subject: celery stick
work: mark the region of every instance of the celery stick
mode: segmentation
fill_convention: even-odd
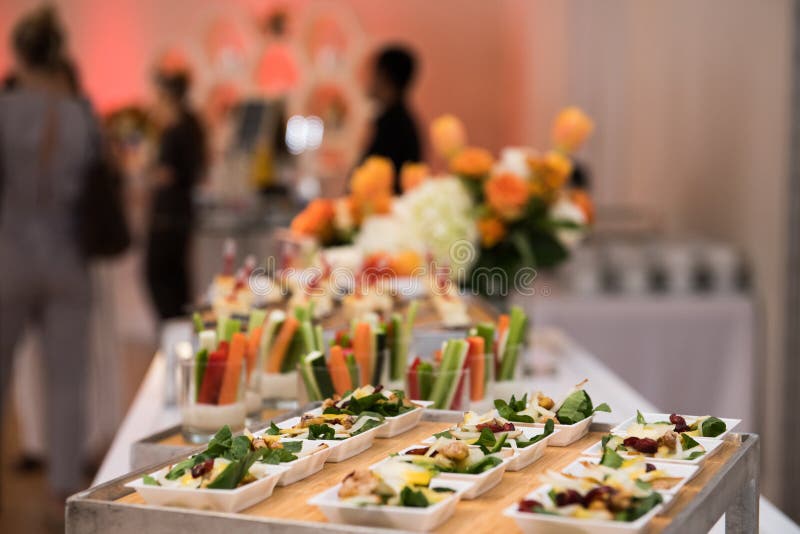
[[[446,342],[443,354],[442,361],[439,371],[439,375],[435,381],[431,395],[431,399],[434,403],[433,407],[440,409],[448,409],[453,399],[459,381],[456,372],[463,367],[463,363],[468,349],[468,344],[464,339],[459,340],[453,339]]]
[[[298,321],[303,322],[309,319],[307,307],[305,306],[296,306],[294,310],[295,317]]]
[[[350,378],[353,388],[357,387],[360,379],[359,372],[356,360],[354,355],[351,353],[345,356],[346,365]]]
[[[199,342],[198,345],[199,349],[205,349],[209,353],[215,351],[218,345],[217,340],[216,332],[213,330],[204,330],[198,333],[198,338]]]
[[[417,378],[419,386],[420,398],[419,400],[430,400],[433,384],[433,366],[428,362],[421,362],[417,369]]]
[[[389,341],[390,369],[390,378],[392,381],[401,379],[406,366],[406,362],[404,357],[403,328],[403,322],[400,314],[394,313],[391,317],[391,337]]]
[[[265,325],[259,345],[259,349],[257,367],[258,369],[265,370],[274,339],[283,323],[286,316],[284,312],[280,310],[273,310],[269,315]]]
[[[300,372],[305,385],[308,398],[309,401],[322,400],[321,393],[317,384],[312,366],[311,358],[315,357],[315,353],[310,353],[307,358],[302,358],[300,364]]]
[[[259,309],[253,309],[250,314],[249,319],[247,330],[248,332],[252,332],[256,328],[263,325],[266,318],[266,311]]]
[[[449,367],[451,377],[446,391],[447,395],[444,403],[445,409],[449,409],[452,405],[460,380],[459,371],[463,370],[469,346],[466,340],[461,339],[457,340],[453,340],[451,344],[455,346],[451,354],[451,359]]]
[[[305,321],[301,323],[299,330],[302,338],[303,344],[305,350],[305,354],[308,354],[316,350],[316,339],[314,334],[314,330],[312,326],[310,321]]]
[[[196,355],[195,360],[196,361],[195,368],[195,389],[194,394],[196,401],[199,394],[202,384],[209,356],[208,350],[204,348],[201,348]]]
[[[495,368],[494,350],[495,330],[495,325],[492,323],[479,323],[475,329],[475,334],[484,339],[484,351],[486,359],[486,370],[484,373],[484,387],[492,380]]]
[[[315,345],[317,350],[324,351],[323,329],[321,325],[315,325],[314,328]]]
[[[236,319],[227,319],[224,324],[223,329],[223,335],[222,340],[229,342],[231,341],[233,334],[241,331],[241,322]]]
[[[200,313],[196,312],[192,314],[192,319],[195,332],[198,333],[204,330],[205,328],[204,322]]]
[[[500,373],[498,379],[504,381],[513,380],[520,347],[523,340],[527,318],[523,310],[517,306],[512,306],[510,313],[508,335],[502,359]]]

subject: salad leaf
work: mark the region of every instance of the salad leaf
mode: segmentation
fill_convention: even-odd
[[[509,421],[515,422],[534,423],[534,418],[528,415],[523,415],[516,413],[525,409],[526,404],[521,407],[523,408],[518,408],[520,401],[515,400],[513,395],[508,403],[501,399],[496,399],[494,402],[495,407],[501,417]]]
[[[216,458],[224,454],[232,445],[232,433],[229,426],[225,425],[212,437],[205,452],[210,457]]]
[[[632,503],[630,507],[618,513],[614,516],[619,520],[626,521],[634,521],[647,513],[664,500],[659,492],[653,492],[646,497],[632,499]]]
[[[642,414],[639,410],[637,410],[636,415],[636,422],[639,424],[646,424],[646,421],[643,415]]]
[[[548,419],[545,424],[543,433],[535,436],[529,440],[522,440],[516,437],[516,443],[519,448],[524,448],[534,444],[542,440],[554,432],[554,423],[552,419]]]
[[[581,389],[574,392],[566,398],[559,409],[556,413],[557,418],[561,424],[569,425],[574,424],[589,417],[596,411],[600,411],[611,412],[610,407],[604,403],[596,407],[593,407],[591,399],[586,391]]]
[[[233,461],[241,459],[249,453],[251,448],[251,443],[248,437],[241,435],[233,438],[230,448],[224,453],[221,456],[226,459]]]
[[[235,461],[230,462],[221,473],[210,482],[207,487],[211,489],[235,489],[249,471],[250,467],[270,449],[261,449],[259,450],[250,452],[242,458]]]
[[[271,449],[267,448],[263,448],[258,451],[260,454],[258,461],[266,464],[275,465],[282,463],[290,462],[296,460],[298,457],[290,451],[285,448]]]
[[[407,486],[405,486],[401,491],[399,497],[399,502],[400,506],[411,507],[425,508],[429,506],[429,501],[422,491],[414,490]]]
[[[145,474],[142,479],[144,484],[147,485],[156,486],[160,486],[160,483],[153,477],[149,475]]]
[[[718,436],[726,431],[726,426],[725,422],[715,417],[709,417],[702,422],[701,427],[701,435],[705,437],[714,437]]]
[[[502,460],[496,456],[491,456],[487,455],[482,459],[469,467],[463,472],[469,474],[477,474],[482,473],[491,469],[502,463]]]
[[[615,469],[621,467],[623,462],[623,458],[613,450],[610,448],[604,447],[602,457],[600,461],[600,465],[606,466]]]
[[[683,449],[686,450],[699,446],[699,443],[690,436],[685,433],[680,434],[682,442]]]
[[[690,453],[686,460],[693,460],[699,457],[704,455],[706,453],[703,451],[695,451],[691,453]]]
[[[437,438],[442,438],[453,439],[453,435],[447,430],[441,432],[433,434],[433,437]]]
[[[265,432],[266,435],[280,435],[280,428],[273,422],[271,422],[269,427]]]
[[[308,440],[333,440],[335,436],[335,430],[332,426],[325,424],[309,425],[309,429]]]
[[[600,412],[612,413],[610,406],[606,403],[605,402],[598,405],[593,408],[593,413]]]
[[[302,441],[286,441],[282,443],[283,449],[293,453],[301,452],[302,448]]]
[[[174,465],[170,471],[164,476],[168,480],[175,480],[183,476],[187,469],[191,469],[195,465],[206,459],[202,453],[184,460]]]
[[[612,434],[607,434],[601,437],[601,446],[604,450],[606,448],[608,441],[612,438]]]
[[[377,414],[370,412],[363,412],[361,416],[370,416],[377,417],[377,419],[370,418],[356,431],[350,435],[353,436],[360,434],[383,424],[383,417]]]
[[[488,454],[489,449],[493,448],[497,441],[492,431],[488,428],[483,428],[478,439],[474,444],[482,448],[484,453]]]

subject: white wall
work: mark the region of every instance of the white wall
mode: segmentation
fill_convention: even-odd
[[[726,240],[739,246],[750,260],[761,309],[762,337],[755,352],[762,365],[761,399],[765,493],[780,502],[778,480],[781,475],[781,392],[784,301],[789,122],[792,2],[788,0],[671,0],[667,3],[645,0],[565,0],[524,3],[507,1],[508,19],[527,17],[529,29],[524,35],[526,55],[523,78],[530,78],[527,122],[519,128],[523,141],[546,145],[550,117],[559,107],[573,102],[584,107],[597,121],[597,133],[583,154],[595,173],[597,200],[602,203],[632,203],[661,216],[664,229],[674,236],[705,236]]]

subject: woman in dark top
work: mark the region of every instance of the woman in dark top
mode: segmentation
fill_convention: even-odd
[[[370,96],[375,99],[380,107],[380,112],[373,125],[372,138],[366,149],[364,157],[375,155],[387,157],[393,162],[396,171],[394,187],[396,194],[401,192],[399,174],[402,164],[408,162],[420,162],[422,157],[417,127],[414,119],[408,108],[407,101],[408,92],[415,73],[415,59],[411,53],[400,47],[386,47],[377,55],[370,88]]]
[[[186,304],[190,301],[189,248],[194,216],[192,201],[193,187],[201,178],[205,165],[205,136],[200,122],[188,106],[187,97],[189,86],[188,75],[181,73],[171,74],[160,74],[156,77],[157,99],[154,115],[162,130],[157,163],[154,173],[154,190],[147,251],[146,277],[151,296],[161,320],[184,315]]]

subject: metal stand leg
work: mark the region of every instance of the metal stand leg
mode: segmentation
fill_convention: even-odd
[[[757,477],[753,477],[741,490],[736,498],[725,513],[725,528],[726,534],[753,534],[758,532],[759,518],[759,490]]]

